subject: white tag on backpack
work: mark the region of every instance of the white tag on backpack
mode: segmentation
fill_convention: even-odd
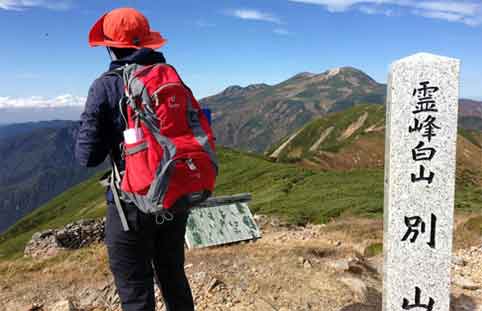
[[[125,144],[133,144],[139,142],[143,137],[143,133],[141,128],[133,128],[131,129],[126,130],[123,132],[124,136],[124,140]]]

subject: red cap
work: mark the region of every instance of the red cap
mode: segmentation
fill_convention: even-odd
[[[146,17],[138,11],[132,8],[120,8],[112,11],[101,17],[95,24],[90,31],[89,36],[89,44],[91,47],[100,46],[106,46],[120,48],[134,48],[138,49],[143,47],[157,49],[164,45],[166,41],[159,33],[151,31],[149,23]]]

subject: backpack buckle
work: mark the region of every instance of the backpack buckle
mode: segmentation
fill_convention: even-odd
[[[173,214],[168,211],[162,211],[162,212],[155,214],[155,221],[157,225],[161,225],[166,222],[172,221],[174,218]]]

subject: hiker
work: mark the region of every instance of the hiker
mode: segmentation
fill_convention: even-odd
[[[109,154],[112,161],[113,170],[106,196],[108,207],[105,234],[109,263],[124,311],[155,311],[154,278],[160,287],[167,311],[194,311],[193,297],[185,272],[184,236],[189,209],[194,203],[194,196],[180,195],[186,189],[170,184],[164,194],[162,203],[170,206],[169,212],[150,213],[156,206],[140,204],[141,191],[131,189],[136,187],[138,180],[145,179],[144,172],[139,166],[145,165],[135,156],[144,153],[163,152],[163,159],[169,154],[157,139],[170,140],[157,134],[163,125],[150,123],[145,107],[138,110],[139,101],[124,97],[126,83],[125,66],[165,64],[163,53],[155,51],[167,42],[158,32],[151,31],[148,21],[140,12],[131,8],[120,8],[107,13],[96,22],[89,34],[89,46],[105,46],[111,59],[109,71],[93,82],[90,88],[84,111],[81,116],[81,123],[74,153],[82,166],[91,167],[101,165]],[[204,148],[214,157],[214,146],[212,134],[206,117],[199,114],[193,105],[199,105],[194,98],[188,97],[190,113],[195,111],[188,123],[194,133],[189,138],[198,139],[199,143],[192,142],[192,148],[172,143],[179,154],[181,149]],[[180,167],[194,174],[188,179],[180,173],[172,172],[173,167],[165,165],[171,175],[172,182],[184,177],[185,187],[191,187],[191,179],[200,178],[204,188],[211,190],[214,186],[214,177],[209,170],[199,169],[203,164],[201,158],[172,161],[177,171]],[[162,65],[149,69],[148,74],[155,74],[154,69],[172,77],[178,77],[173,67]],[[187,103],[176,104],[176,95],[171,95],[166,109],[176,109]],[[193,93],[180,81],[174,87],[176,92],[189,90],[188,95]],[[137,135],[146,136],[144,143],[136,144]],[[203,191],[201,201],[209,195],[209,191]],[[138,95],[144,105],[143,93]],[[136,83],[143,78],[136,76]]]

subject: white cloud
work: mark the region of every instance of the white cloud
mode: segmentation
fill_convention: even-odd
[[[364,6],[360,6],[359,9],[360,11],[366,14],[373,15],[377,15],[394,16],[396,13],[391,9],[382,8],[378,6],[368,6],[362,5]]]
[[[247,20],[263,21],[268,22],[279,24],[281,24],[281,20],[276,16],[272,14],[264,12],[258,10],[248,9],[234,9],[236,10],[232,10],[226,11],[227,15],[233,16],[240,19]]]
[[[480,8],[481,10],[481,6],[480,1],[477,5],[475,2],[451,1],[423,1],[416,4],[416,7],[420,9],[425,9],[431,11],[435,11],[451,13],[463,15],[475,15]]]
[[[285,36],[287,36],[293,34],[289,31],[285,29],[281,28],[277,28],[273,30],[274,33],[278,35]]]
[[[334,12],[341,12],[346,10],[357,4],[378,3],[382,3],[386,1],[380,0],[374,0],[370,1],[362,0],[290,0],[288,1],[310,4],[321,5],[326,7],[329,11]]]
[[[9,10],[22,10],[30,8],[38,7],[50,9],[55,10],[66,10],[72,7],[72,0],[0,0],[0,9]]]
[[[0,97],[0,109],[17,108],[57,108],[80,107],[85,104],[86,98],[84,97],[65,94],[54,98],[50,98],[35,96],[23,98]]]
[[[377,8],[369,6],[362,6],[359,8],[363,13],[371,15],[379,14],[379,10]]]
[[[448,21],[455,22],[463,21],[464,17],[465,16],[455,13],[439,11],[425,11],[417,10],[413,12],[418,15],[431,18],[444,20]]]
[[[439,19],[451,22],[461,22],[471,26],[482,25],[482,2],[479,0],[396,0],[288,0],[291,2],[319,5],[324,7],[331,12],[343,12],[350,9],[356,9],[366,14],[383,14],[392,17],[394,8],[403,9],[408,9],[409,13],[429,18]]]

